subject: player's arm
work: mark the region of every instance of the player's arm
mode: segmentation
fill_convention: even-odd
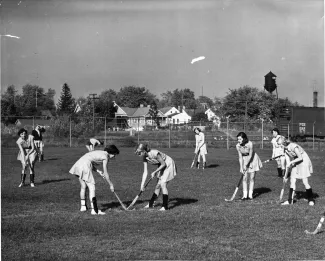
[[[148,163],[145,159],[143,162],[144,166],[144,169],[142,177],[141,185],[140,190],[143,191],[144,191],[144,185],[148,175]]]
[[[154,171],[151,173],[151,177],[154,177],[155,175],[166,167],[166,163],[165,162],[162,158],[160,154],[158,152],[157,157],[157,159],[159,162],[160,163],[158,168]]]
[[[106,158],[104,161],[103,159],[103,175],[104,179],[108,182],[110,186],[110,190],[113,192],[114,192],[114,186],[110,179],[107,169],[108,161]]]
[[[243,173],[244,173],[243,170],[243,157],[241,152],[240,151],[238,146],[236,146],[236,148],[238,153],[240,168],[240,172]]]

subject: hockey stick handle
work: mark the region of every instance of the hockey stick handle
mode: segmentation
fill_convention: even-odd
[[[127,208],[129,210],[136,202],[141,195],[143,191],[141,190],[139,193],[134,199],[131,203]],[[151,177],[144,186],[145,189],[147,186],[153,178],[154,177]]]
[[[124,210],[127,210],[127,208],[124,204],[120,199],[116,193],[115,191],[113,192],[116,197]]]
[[[276,159],[282,156],[285,156],[283,155],[278,155],[278,156],[271,158],[263,162],[263,163],[267,163]]]

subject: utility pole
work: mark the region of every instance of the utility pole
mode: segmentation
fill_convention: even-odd
[[[36,110],[37,108],[37,88],[38,90],[37,86],[35,91],[36,97]]]
[[[96,98],[97,94],[89,94],[89,97],[88,98],[92,100],[93,110],[93,131],[95,128],[95,111],[94,109],[95,105],[94,107],[95,101],[95,99],[99,99],[99,97],[97,97]]]

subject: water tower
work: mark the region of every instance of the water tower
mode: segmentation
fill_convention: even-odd
[[[276,91],[277,99],[278,97],[276,81],[276,77],[278,77],[270,71],[267,75],[263,76],[265,77],[265,83],[264,87],[266,91],[267,91],[271,94],[275,91]]]

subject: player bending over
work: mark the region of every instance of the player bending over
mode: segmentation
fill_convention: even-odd
[[[176,175],[177,170],[175,163],[173,159],[167,155],[155,149],[149,149],[148,145],[140,144],[134,153],[142,157],[144,165],[144,170],[142,178],[141,186],[140,190],[143,191],[145,190],[144,186],[148,173],[148,163],[154,165],[158,166],[156,170],[151,173],[152,178],[156,176],[158,179],[155,189],[151,199],[150,198],[149,204],[144,208],[153,208],[155,200],[157,199],[161,189],[163,196],[163,205],[160,211],[168,210],[168,193],[167,186],[168,182],[172,180]]]
[[[97,172],[109,183],[111,192],[114,192],[114,188],[113,184],[110,179],[107,170],[107,166],[109,159],[114,157],[119,154],[118,148],[114,145],[110,145],[102,151],[98,150],[89,152],[80,158],[72,167],[69,172],[74,175],[78,176],[81,187],[80,193],[81,205],[80,211],[87,211],[86,200],[86,188],[88,188],[91,207],[91,215],[104,215],[105,213],[100,210],[98,210],[96,197],[95,194],[95,180],[93,176],[93,171]],[[103,172],[95,168],[94,163],[103,163]]]
[[[94,138],[90,138],[90,139],[86,145],[87,150],[88,148],[89,153],[90,151],[94,151],[94,148],[97,146],[103,145],[103,142],[100,141]]]
[[[289,140],[284,137],[282,137],[278,140],[278,144],[284,148],[287,165],[287,167],[290,171],[291,168],[290,184],[290,188],[289,193],[288,200],[282,203],[282,205],[286,205],[293,204],[294,193],[296,188],[296,180],[301,179],[305,187],[306,191],[307,198],[310,205],[314,205],[315,201],[313,195],[312,189],[308,181],[308,177],[310,177],[313,172],[313,169],[311,161],[308,155],[301,146],[295,143],[290,142]],[[288,178],[287,176],[283,178]]]

